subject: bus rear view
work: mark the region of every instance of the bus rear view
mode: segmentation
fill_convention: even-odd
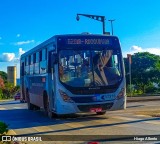
[[[51,47],[47,49],[47,62],[48,68],[45,75],[43,75],[48,86],[44,86],[43,89],[45,92],[45,97],[42,93],[39,97],[42,97],[40,102],[36,104],[36,102],[32,102],[33,96],[30,95],[30,99],[29,103],[32,103],[32,106],[36,106],[44,108],[48,107],[47,110],[50,116],[52,113],[61,114],[67,114],[85,112],[94,112],[98,114],[104,114],[108,110],[114,110],[125,109],[126,105],[126,101],[125,76],[123,60],[121,49],[118,38],[114,36],[96,35],[82,35],[79,34],[75,35],[58,35],[53,37],[48,41],[54,45],[53,50]],[[33,90],[29,90],[31,88],[28,88],[29,93],[33,93]],[[46,40],[46,47],[48,44]],[[45,43],[44,41],[43,46],[44,48]]]

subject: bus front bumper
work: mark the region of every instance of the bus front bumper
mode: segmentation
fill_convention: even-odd
[[[102,111],[104,111],[108,110],[112,107],[114,103],[112,102],[108,103],[100,104],[98,104],[83,105],[77,105],[78,108],[80,112],[90,112],[92,111],[90,110],[96,108],[94,109],[98,108],[101,108]]]

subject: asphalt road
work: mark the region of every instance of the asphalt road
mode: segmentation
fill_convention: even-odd
[[[155,101],[137,102],[133,102],[127,103],[127,110],[111,111],[107,112],[106,115],[100,116],[95,115],[97,114],[78,114],[70,116],[64,117],[58,117],[51,119],[44,115],[43,111],[33,111],[27,110],[27,105],[18,101],[9,101],[0,103],[0,121],[3,121],[7,123],[12,131],[9,132],[14,135],[20,135],[24,137],[27,136],[38,136],[36,135],[42,136],[43,140],[48,140],[48,142],[46,141],[40,143],[69,144],[73,143],[78,144],[87,144],[83,141],[88,141],[96,139],[113,139],[115,138],[119,141],[111,142],[114,143],[160,143],[160,137],[158,141],[153,142],[148,140],[149,141],[141,141],[139,140],[131,142],[135,137],[139,138],[141,134],[146,136],[151,135],[160,135],[160,117],[151,117],[152,113],[157,112],[155,113],[160,113],[160,100]],[[129,141],[124,139],[129,138]],[[50,140],[55,140],[51,142],[49,142]],[[106,143],[105,141],[100,143]],[[58,141],[63,140],[60,142]]]

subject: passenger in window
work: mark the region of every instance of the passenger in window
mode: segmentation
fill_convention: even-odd
[[[89,62],[85,59],[84,61],[83,59],[83,64],[81,66],[81,71],[82,77],[87,78],[88,77],[89,69]]]
[[[108,72],[106,66],[109,61],[110,57],[111,59],[112,54],[112,50],[108,50],[104,51],[101,55],[100,53],[95,55],[93,58],[94,74],[94,80],[96,85],[99,86],[105,86],[109,84],[109,79],[108,81],[109,77]]]

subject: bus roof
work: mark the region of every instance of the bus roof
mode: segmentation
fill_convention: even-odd
[[[87,37],[85,36],[93,37],[97,36],[104,37],[110,37],[116,38],[118,37],[109,35],[95,34],[85,34],[81,33],[83,34],[69,34],[57,35],[53,36],[47,40],[36,46],[28,51],[21,55],[21,60],[24,56],[25,57],[37,51],[38,51],[48,45],[52,44],[56,44],[56,39],[61,37],[65,37],[63,38],[68,37],[84,37],[82,36]]]

